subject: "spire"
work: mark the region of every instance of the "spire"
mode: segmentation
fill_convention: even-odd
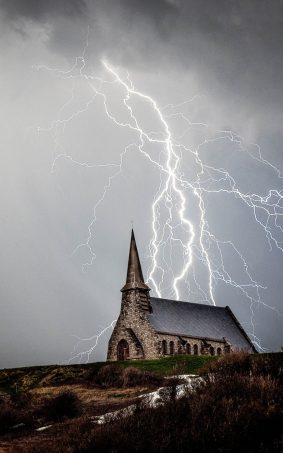
[[[130,246],[127,275],[126,283],[121,290],[122,292],[133,289],[138,289],[145,290],[149,291],[150,289],[144,282],[141,266],[140,262],[136,243],[133,229],[132,229]]]

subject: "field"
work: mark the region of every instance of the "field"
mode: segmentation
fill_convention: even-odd
[[[197,453],[206,452],[232,452],[236,451],[264,453],[283,452],[283,353],[271,354],[233,354],[219,359],[206,356],[179,356],[147,361],[128,361],[109,365],[103,362],[84,365],[44,366],[0,370],[0,452],[35,452],[69,453],[143,451],[169,452],[173,451]],[[173,376],[181,374],[200,374],[202,379],[180,399],[176,399],[176,386],[179,382]],[[164,386],[166,390],[163,404],[155,409],[141,406],[139,396]],[[104,425],[97,425],[97,416],[130,406],[136,408],[131,416],[123,417]]]

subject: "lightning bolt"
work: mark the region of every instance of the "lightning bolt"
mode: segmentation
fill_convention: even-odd
[[[70,358],[68,361],[68,365],[69,364],[73,361],[79,361],[81,364],[84,360],[87,364],[89,361],[91,356],[95,349],[97,345],[99,340],[103,334],[109,330],[114,328],[116,321],[117,320],[113,320],[108,326],[104,328],[97,334],[87,338],[82,338],[75,335],[73,336],[78,340],[75,345]],[[90,343],[90,347],[86,350],[82,351],[78,351],[78,350],[81,345],[81,344]]]
[[[237,182],[227,169],[215,167],[204,160],[203,150],[211,144],[230,143],[237,147],[238,151],[244,153],[257,163],[268,168],[275,173],[278,180],[283,179],[280,170],[262,156],[261,150],[258,144],[250,144],[246,147],[244,138],[229,130],[215,130],[211,135],[209,126],[205,123],[193,123],[182,109],[199,99],[199,94],[189,100],[179,104],[168,104],[162,109],[154,98],[136,89],[128,73],[121,69],[117,69],[106,60],[101,61],[105,78],[86,72],[86,53],[88,46],[88,41],[82,54],[70,69],[65,71],[45,66],[37,66],[36,70],[44,70],[59,78],[72,80],[73,84],[70,97],[57,113],[57,117],[48,128],[37,128],[54,134],[54,157],[51,172],[55,172],[59,160],[67,160],[73,164],[91,169],[99,167],[106,167],[114,169],[101,190],[101,194],[93,207],[93,215],[87,229],[88,233],[86,240],[78,244],[73,251],[73,256],[81,248],[87,249],[90,259],[82,264],[83,270],[92,265],[97,256],[93,247],[98,209],[111,189],[113,180],[123,173],[123,163],[129,153],[136,149],[160,174],[159,188],[153,199],[151,207],[152,216],[151,221],[152,235],[149,246],[148,256],[150,260],[147,277],[148,282],[159,298],[166,292],[179,301],[181,288],[184,284],[188,295],[216,306],[215,292],[217,284],[221,282],[240,292],[249,303],[251,314],[251,336],[254,343],[260,350],[264,349],[255,333],[254,316],[254,308],[260,304],[280,314],[276,308],[268,305],[261,299],[261,291],[267,289],[255,280],[243,254],[232,241],[221,239],[210,229],[207,197],[224,194],[239,202],[249,210],[254,220],[262,230],[271,250],[275,248],[283,252],[282,226],[283,204],[283,190],[271,189],[264,195],[242,192]],[[79,115],[88,111],[90,107],[98,98],[102,99],[105,117],[118,127],[128,129],[135,138],[120,152],[118,161],[104,163],[99,165],[88,162],[81,162],[60,148],[60,138],[68,124],[76,120]],[[108,329],[113,328],[115,320],[98,334],[88,338],[78,338],[71,360],[89,360],[100,338]],[[67,115],[63,112],[73,104],[77,80],[85,83],[91,93],[84,106]],[[232,259],[236,259],[245,276],[244,281],[237,281],[227,269],[225,255],[227,251]],[[207,137],[195,147],[190,147],[185,144],[185,137],[195,127],[207,132]],[[139,101],[153,116],[155,125],[151,131],[144,124],[134,105]],[[116,87],[120,97],[120,115],[114,114],[106,91],[109,86]],[[190,157],[192,165],[190,177],[186,177],[186,171],[183,167],[184,157]],[[177,135],[170,123],[174,119],[184,126],[181,134]],[[83,352],[76,352],[82,343],[87,341],[94,342],[90,348]],[[199,267],[206,276],[206,284],[199,282]],[[187,213],[194,210],[194,216]]]

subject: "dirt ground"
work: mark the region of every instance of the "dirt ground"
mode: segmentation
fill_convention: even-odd
[[[49,442],[54,445],[54,439],[58,439],[58,445],[62,435],[62,431],[74,433],[77,425],[84,423],[95,423],[95,416],[102,415],[128,406],[134,403],[137,397],[142,394],[149,392],[151,389],[144,387],[140,387],[117,389],[118,388],[103,389],[79,385],[61,385],[63,386],[37,388],[30,390],[29,394],[34,408],[39,407],[46,398],[53,398],[63,392],[70,391],[76,394],[79,398],[82,404],[83,412],[81,416],[76,418],[63,420],[62,422],[53,422],[47,423],[36,420],[33,428],[20,427],[12,429],[9,433],[5,434],[0,437],[0,453],[26,453],[31,451],[35,452],[38,450],[53,453],[49,448]],[[41,431],[35,431],[40,428],[50,425],[48,428]]]

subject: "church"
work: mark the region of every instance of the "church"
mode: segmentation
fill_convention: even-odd
[[[221,307],[197,303],[183,302],[154,297],[150,297],[150,288],[145,284],[134,234],[132,229],[126,282],[121,290],[122,298],[120,314],[109,341],[107,359],[109,361],[141,359],[153,359],[179,354],[208,355],[219,355],[226,354],[232,351],[240,351],[257,352],[253,344],[241,325],[229,307]]]

